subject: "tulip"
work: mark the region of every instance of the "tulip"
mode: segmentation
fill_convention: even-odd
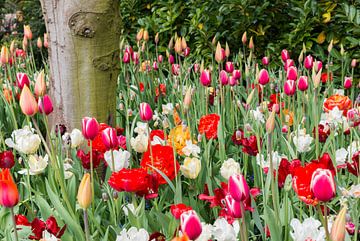
[[[232,62],[229,61],[225,63],[225,69],[227,73],[232,73],[234,70],[234,66]]]
[[[2,46],[1,50],[0,59],[0,64],[7,64],[9,61],[9,52],[7,47],[6,46]]]
[[[155,71],[157,71],[159,68],[157,62],[158,61],[154,61],[152,66]]]
[[[94,140],[97,135],[99,131],[99,125],[96,119],[95,118],[85,117],[82,120],[82,133],[85,139],[90,140]]]
[[[19,102],[21,109],[24,114],[28,116],[32,116],[38,112],[38,105],[35,98],[34,97],[27,85],[25,85],[22,90],[20,97],[20,101]]]
[[[272,111],[269,116],[267,120],[265,125],[266,129],[266,132],[269,134],[273,132],[275,128],[275,115],[277,111],[276,110],[278,106],[279,105],[273,105],[272,110]]]
[[[253,36],[251,36],[249,43],[249,49],[254,49],[254,45]]]
[[[287,70],[287,78],[288,80],[292,80],[296,81],[297,77],[297,68],[293,66],[290,66]]]
[[[31,25],[24,25],[24,35],[27,39],[31,40],[32,38],[32,32],[30,26]]]
[[[181,54],[182,52],[182,46],[181,39],[180,37],[176,39],[174,49],[176,53]]]
[[[139,62],[139,57],[140,57],[138,52],[133,52],[131,57],[133,62],[136,64],[140,63]]]
[[[345,239],[346,225],[346,216],[347,206],[345,205],[341,210],[337,216],[333,224],[332,225],[330,236],[332,241],[344,241]]]
[[[287,50],[285,49],[284,48],[281,52],[281,57],[284,63],[285,62],[290,58],[290,56]]]
[[[260,84],[262,85],[266,85],[269,81],[269,75],[267,70],[265,69],[261,69],[259,73],[259,78],[258,76],[259,80],[258,78]]]
[[[39,97],[39,96],[43,96],[46,92],[46,86],[44,74],[44,73],[43,69],[38,75],[35,83],[35,87],[34,89],[35,95]]]
[[[30,84],[30,81],[26,73],[18,73],[16,74],[17,84],[20,89],[22,89],[26,84],[29,88]]]
[[[309,70],[310,69],[312,69],[313,65],[313,57],[310,55],[306,56],[306,57],[304,61],[304,67]]]
[[[288,126],[286,125],[284,125],[281,130],[283,134],[284,133],[288,133]]]
[[[217,44],[215,55],[215,60],[219,63],[223,61],[223,55],[221,45],[219,41]]]
[[[173,55],[169,55],[168,60],[168,61],[170,64],[174,64],[174,60],[175,62],[174,57]]]
[[[136,37],[136,41],[139,42],[143,37],[144,33],[144,29],[142,27],[137,34]]]
[[[321,61],[315,61],[315,70],[316,72],[320,71],[321,68],[322,70],[322,65],[323,65]]]
[[[87,209],[90,205],[92,201],[92,192],[91,188],[90,175],[89,173],[85,173],[80,184],[78,191],[77,197],[80,207],[84,209]]]
[[[125,50],[123,57],[123,63],[129,63],[130,61],[130,53],[126,51]]]
[[[247,35],[246,31],[245,31],[242,36],[242,43],[245,45],[247,41]]]
[[[183,102],[183,103],[185,110],[188,110],[191,104],[192,91],[190,86],[189,88],[188,86],[188,88],[185,95]]]
[[[186,41],[185,37],[182,37],[181,40],[181,48],[184,50],[188,47]]]
[[[46,33],[44,33],[44,47],[47,48],[49,47],[48,38],[48,34]]]
[[[162,63],[163,61],[163,55],[158,55],[158,59],[157,57],[159,63]]]
[[[158,44],[159,40],[159,32],[157,32],[154,39],[156,46]]]
[[[232,86],[238,85],[238,81],[235,77],[234,79],[234,76],[230,76],[229,79],[229,85]]]
[[[27,49],[28,43],[28,38],[27,40],[26,36],[23,37],[22,46],[24,51],[28,50]]]
[[[12,40],[11,44],[10,45],[10,50],[9,48],[10,52],[10,55],[13,56],[15,52],[15,40]]]
[[[19,198],[19,193],[17,187],[12,178],[10,172],[8,168],[6,168],[1,171],[0,172],[0,205],[5,206],[3,207],[11,208],[18,204]]]
[[[176,76],[180,74],[180,65],[178,64],[172,64],[171,68],[172,66],[172,74]]]
[[[221,72],[220,70],[219,78],[221,85],[227,85],[228,83],[228,77],[226,71],[222,70]]]
[[[234,70],[232,73],[233,78],[236,78],[234,79],[239,80],[241,78],[241,74],[240,70]]]
[[[47,95],[45,95],[41,98],[39,98],[38,104],[39,112],[48,115],[53,112],[53,106],[51,98]]]
[[[225,202],[228,214],[234,218],[240,218],[242,217],[241,206],[241,202],[234,200],[230,194],[227,194],[225,198]]]
[[[318,168],[313,174],[311,180],[310,186],[311,190],[316,198],[320,201],[325,202],[329,201],[334,197],[336,193],[335,182],[332,172],[328,169],[324,169]]]
[[[354,68],[355,68],[357,64],[357,60],[356,59],[352,59],[351,63],[351,67]]]
[[[183,52],[184,56],[187,57],[190,53],[190,48],[188,47],[186,47]]]
[[[210,86],[211,84],[211,74],[209,70],[203,70],[201,73],[200,77],[200,81],[203,86]]]
[[[291,96],[295,94],[296,90],[296,82],[294,80],[288,79],[290,80],[285,81],[284,86],[284,93],[289,96]]]
[[[146,41],[146,43],[149,39],[149,32],[146,30],[144,30],[143,37],[144,41]]]
[[[232,198],[239,202],[242,201],[246,200],[249,196],[249,191],[250,193],[249,187],[243,175],[237,173],[230,176],[228,183],[228,190]]]
[[[144,102],[143,101],[140,105],[140,117],[142,121],[149,121],[151,120],[153,116],[153,112],[149,104]]]
[[[0,153],[0,168],[7,168],[11,169],[15,164],[14,157],[13,153],[10,151],[5,151]]]
[[[194,210],[190,210],[181,214],[180,218],[181,226],[181,231],[188,236],[190,240],[195,240],[201,235],[202,231],[202,225],[199,218]]]
[[[265,57],[262,58],[262,63],[265,67],[266,66],[269,64],[269,58],[265,56]]]
[[[345,77],[344,84],[344,88],[346,89],[350,89],[352,86],[352,78],[350,77]]]
[[[302,91],[306,91],[308,88],[308,77],[306,76],[300,76],[298,82],[298,88]]]
[[[200,69],[200,65],[197,63],[195,63],[194,66],[194,71],[196,74],[199,70]]]
[[[43,45],[42,42],[41,38],[39,37],[38,36],[37,42],[37,46],[40,50],[41,49]]]
[[[292,59],[287,59],[289,60],[286,60],[284,65],[284,69],[286,72],[288,68],[292,66],[294,66],[294,61]]]
[[[102,135],[102,141],[105,146],[107,149],[107,150],[116,148],[117,146],[118,148],[118,140],[116,130],[114,128],[108,127],[103,131],[101,137]]]
[[[225,56],[228,58],[230,55],[230,51],[227,41],[226,43],[225,52]]]

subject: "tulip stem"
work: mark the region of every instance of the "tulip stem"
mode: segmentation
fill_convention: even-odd
[[[112,167],[112,171],[115,172],[115,163],[114,158],[113,149],[111,149],[111,153]]]
[[[16,222],[14,213],[13,208],[10,208],[10,210],[12,218],[14,231],[15,241],[18,241],[18,235],[16,226]]]
[[[93,159],[93,142],[94,141],[90,140],[90,166],[91,182],[92,196],[92,200],[96,200],[94,198],[95,194],[94,183],[94,176]],[[95,209],[94,202],[92,202],[92,210],[94,213]]]
[[[83,212],[84,216],[84,226],[86,241],[90,241],[91,239],[90,240],[90,235],[88,221],[88,216],[87,211],[85,208]]]
[[[273,206],[275,213],[276,218],[277,217],[276,221],[279,225],[278,220],[279,222],[279,212],[277,202],[277,196],[275,187],[276,181],[277,172],[276,170],[276,175],[274,178],[274,171],[272,155],[272,134],[270,133],[268,133],[268,150],[270,162],[270,173],[267,175],[271,175],[271,189]]]
[[[323,224],[323,226],[325,230],[326,237],[326,241],[331,241],[328,228],[327,208],[325,204],[324,207],[324,212],[322,212],[320,205],[319,203],[317,206],[317,211],[318,209],[319,216]]]

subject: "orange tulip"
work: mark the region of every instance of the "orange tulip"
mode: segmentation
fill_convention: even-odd
[[[10,103],[12,99],[12,92],[11,90],[7,88],[3,88],[3,94],[7,102]]]
[[[172,241],[189,241],[189,239],[187,235],[186,234],[180,237],[176,237],[171,240]]]
[[[38,112],[38,106],[37,102],[27,85],[24,85],[20,97],[20,106],[23,113],[28,116],[32,116]]]
[[[8,50],[6,46],[2,46],[1,51],[0,64],[7,64],[9,61],[9,54]]]
[[[32,38],[32,32],[30,28],[30,25],[24,25],[24,35],[27,39],[31,40]]]
[[[37,42],[37,46],[40,50],[41,49],[43,45],[42,42],[41,38],[39,37],[38,36]]]
[[[9,169],[6,168],[1,171],[0,172],[0,205],[10,208],[14,207],[18,203],[19,199],[19,193],[17,187],[12,178]]]
[[[46,33],[44,33],[44,47],[47,48],[49,47],[48,38],[48,34]]]

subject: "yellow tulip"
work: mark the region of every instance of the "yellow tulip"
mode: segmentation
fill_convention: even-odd
[[[201,162],[198,158],[194,158],[186,157],[183,165],[181,165],[180,169],[183,175],[188,178],[193,179],[194,179],[198,176],[201,169]]]
[[[92,195],[90,178],[90,174],[89,173],[85,173],[83,177],[78,190],[78,194],[77,197],[80,207],[84,209],[87,209],[90,205],[92,201]]]
[[[345,234],[346,230],[345,228],[346,220],[346,216],[347,206],[345,205],[341,210],[337,216],[332,226],[331,231],[331,240],[336,241],[344,241],[345,239]]]
[[[318,35],[317,39],[317,43],[320,44],[324,43],[324,42],[326,38],[325,32],[323,31]]]

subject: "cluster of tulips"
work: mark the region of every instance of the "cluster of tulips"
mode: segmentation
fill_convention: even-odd
[[[50,126],[48,120],[55,108],[47,91],[48,67],[46,62],[43,70],[38,70],[33,59],[31,44],[31,30],[26,26],[22,49],[2,47],[0,79],[3,86],[0,101],[0,193],[0,238],[11,240],[54,240],[183,241],[187,240],[206,241],[264,240],[331,241],[358,240],[360,219],[360,97],[357,59],[348,59],[345,49],[330,42],[327,57],[303,48],[297,61],[291,59],[289,51],[284,50],[277,56],[257,58],[253,37],[248,41],[246,33],[242,36],[243,48],[233,53],[227,43],[222,49],[221,42],[213,38],[213,56],[207,59],[192,54],[185,37],[174,36],[166,48],[159,48],[159,33],[152,42],[148,32],[142,28],[136,35],[136,45],[130,46],[121,41],[120,69],[116,117],[114,123],[98,123],[96,116],[83,118],[80,126],[70,129],[62,123]],[[334,68],[332,52],[340,48],[342,62],[339,68]]]

